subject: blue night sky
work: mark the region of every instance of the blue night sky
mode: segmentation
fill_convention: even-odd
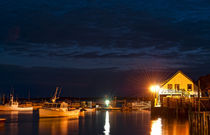
[[[56,1],[43,0],[0,0],[0,93],[9,93],[11,87],[15,89],[16,94],[21,97],[26,96],[29,88],[33,97],[44,96],[51,96],[56,86],[58,85],[63,87],[62,96],[103,96],[104,94],[117,95],[141,96],[145,93],[148,82],[165,77],[177,70],[180,69],[190,75],[195,81],[200,76],[205,75],[210,73],[210,12],[210,1],[206,0],[132,0],[63,0]]]

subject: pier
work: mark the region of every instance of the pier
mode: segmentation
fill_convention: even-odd
[[[189,124],[190,134],[195,135],[209,135],[210,133],[210,129],[209,131],[210,125],[210,98],[193,98],[181,97],[177,98],[173,97],[165,97],[161,99],[160,106],[156,107],[154,105],[154,101],[152,102],[151,111],[151,115],[154,116],[173,117],[173,116],[180,117],[187,117],[189,122]]]
[[[193,112],[198,111],[199,99],[197,98],[179,97],[162,97],[160,101],[160,106],[156,107],[154,105],[154,101],[152,102],[151,111],[152,115],[170,115],[174,114],[179,115],[187,114]],[[210,111],[210,98],[200,98],[200,110],[203,111]]]
[[[190,130],[190,134],[195,135],[209,135],[210,133],[210,111],[208,112],[195,112],[189,113],[189,118]]]

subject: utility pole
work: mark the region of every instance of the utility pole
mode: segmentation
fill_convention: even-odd
[[[28,101],[30,101],[30,88],[28,91]]]
[[[198,111],[200,114],[200,80],[198,80]]]
[[[5,103],[5,94],[3,94],[2,101],[3,106]]]

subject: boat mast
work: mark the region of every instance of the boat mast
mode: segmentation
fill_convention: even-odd
[[[56,87],[56,91],[55,91],[54,95],[51,100],[53,104],[54,102],[55,104],[55,101],[60,97],[57,97],[57,95],[59,87]]]
[[[5,94],[3,94],[2,100],[2,104],[5,104]]]
[[[30,88],[28,91],[28,101],[30,101]]]
[[[10,104],[12,105],[14,100],[13,96],[14,95],[10,94]]]

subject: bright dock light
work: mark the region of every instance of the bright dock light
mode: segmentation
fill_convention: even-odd
[[[108,99],[106,100],[105,101],[106,106],[109,106],[110,102]]]
[[[158,85],[154,85],[150,87],[150,91],[152,92],[156,92],[159,91],[160,87]]]

